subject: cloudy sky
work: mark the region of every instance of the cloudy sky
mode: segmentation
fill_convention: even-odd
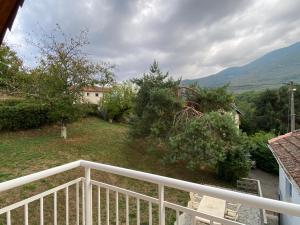
[[[58,22],[66,33],[77,35],[81,30],[88,28],[90,44],[85,50],[93,59],[112,62],[118,66],[117,75],[119,80],[124,80],[138,75],[147,71],[154,59],[158,60],[163,70],[169,71],[173,77],[192,78],[207,76],[228,67],[242,65],[274,49],[287,46],[296,42],[300,41],[300,0],[178,0],[42,0],[25,0],[24,4],[17,16],[11,33],[7,33],[5,41],[16,50],[23,59],[26,65],[34,65],[37,51],[25,41],[28,34],[33,32],[38,33],[42,30],[51,31]]]

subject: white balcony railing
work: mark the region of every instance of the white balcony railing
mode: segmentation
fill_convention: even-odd
[[[65,221],[63,224],[70,225],[70,220],[69,197],[71,189],[75,191],[74,195],[75,197],[75,215],[74,224],[79,225],[104,224],[101,220],[101,215],[103,212],[103,206],[101,206],[101,193],[105,190],[105,216],[107,225],[111,224],[110,217],[110,197],[113,192],[115,196],[114,211],[114,220],[116,225],[123,224],[129,225],[130,213],[129,199],[136,199],[136,224],[141,224],[141,202],[148,204],[148,222],[150,225],[154,224],[154,218],[158,218],[158,225],[165,225],[165,215],[166,209],[173,210],[176,212],[176,220],[178,225],[179,217],[182,213],[190,214],[194,219],[192,223],[196,224],[196,217],[200,217],[210,221],[210,224],[237,225],[242,223],[202,213],[183,206],[166,201],[164,197],[166,187],[177,189],[189,192],[194,192],[234,202],[238,202],[251,207],[268,210],[293,216],[300,216],[300,205],[269,199],[247,194],[222,189],[151,174],[118,167],[97,163],[81,160],[71,163],[1,183],[0,184],[0,193],[32,182],[79,167],[85,167],[85,177],[81,177],[26,199],[0,209],[0,215],[5,215],[6,225],[12,225],[12,212],[17,209],[23,207],[24,224],[28,225],[30,220],[28,209],[30,204],[39,200],[39,209],[35,209],[39,214],[39,225],[49,224],[44,217],[44,199],[48,196],[53,196],[53,214],[51,220],[51,224],[58,225],[58,199],[57,194],[60,190],[65,192],[65,206]],[[158,189],[158,196],[157,198],[94,180],[91,180],[91,170],[96,170],[118,175],[152,183],[157,185]],[[120,221],[119,214],[119,198],[122,194],[125,199],[125,217],[124,221]],[[151,209],[158,206],[158,211]],[[97,202],[93,204],[92,201]]]

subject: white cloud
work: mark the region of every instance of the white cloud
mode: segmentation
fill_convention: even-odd
[[[20,9],[14,24],[12,33],[8,34],[5,39],[20,55],[29,66],[33,64],[37,51],[25,42],[26,34],[34,31],[39,34],[41,28],[46,31],[50,31],[58,22],[67,33],[75,35],[85,28],[89,28],[91,45],[85,50],[95,59],[107,60],[118,65],[118,76],[121,81],[144,73],[156,58],[164,70],[169,70],[174,77],[192,78],[209,75],[230,66],[238,66],[246,63],[274,49],[286,46],[295,42],[299,41],[300,31],[300,15],[297,11],[300,7],[300,1],[288,0],[284,1],[274,0],[262,1],[258,0],[246,1],[226,0],[222,1],[202,0],[189,0],[185,1],[175,0],[135,0],[130,1],[112,0],[48,0],[42,1],[38,0],[24,1],[24,7]]]

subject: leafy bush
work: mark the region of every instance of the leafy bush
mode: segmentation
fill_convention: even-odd
[[[258,132],[248,138],[248,142],[247,145],[249,149],[251,155],[251,159],[256,161],[256,166],[261,169],[267,172],[269,172],[274,174],[278,174],[279,167],[277,162],[269,148],[267,146],[267,141],[275,136],[272,133]]]
[[[12,106],[10,101],[7,106],[4,104],[0,105],[0,130],[12,130],[23,129],[36,128],[40,126],[51,122],[49,115],[50,107],[44,104],[26,102],[20,103],[13,105]]]
[[[205,114],[201,117],[195,118],[188,121],[184,129],[180,132],[175,133],[170,139],[171,151],[167,158],[172,162],[182,161],[191,169],[197,169],[204,166],[216,170],[220,176],[228,180],[233,180],[238,178],[247,174],[249,170],[249,163],[247,151],[242,148],[244,136],[240,134],[231,117],[229,114],[222,114],[218,112],[209,112],[211,113]]]
[[[246,177],[247,176],[250,169],[249,153],[248,152],[243,146],[244,145],[236,146],[233,150],[228,152],[224,160],[218,162],[217,169],[218,176],[223,179],[229,181],[235,181],[242,177]]]
[[[117,120],[118,121],[122,120],[128,122],[132,112],[133,103],[133,99],[135,95],[135,91],[133,86],[132,84],[128,82],[124,82],[123,84],[113,86],[110,91],[110,92],[105,94],[100,102],[100,105],[102,113],[103,114],[105,119]]]

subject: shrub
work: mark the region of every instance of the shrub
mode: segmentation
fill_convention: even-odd
[[[6,105],[2,103],[0,106],[0,130],[14,130],[23,129],[36,128],[48,123],[51,121],[49,115],[50,107],[44,104],[25,102],[19,103],[12,106],[11,102]]]
[[[128,121],[132,113],[133,101],[133,99],[135,95],[135,90],[132,84],[128,82],[124,82],[123,84],[116,85],[111,88],[110,92],[105,94],[100,102],[100,106],[102,115],[103,115],[104,119],[107,119],[121,121]]]
[[[191,169],[197,169],[203,166],[216,170],[218,174],[227,180],[234,180],[247,174],[249,170],[249,163],[247,150],[242,150],[244,135],[240,134],[230,115],[217,112],[211,112],[200,117],[189,120],[184,129],[180,132],[178,132],[170,138],[171,151],[168,157],[171,162],[181,161],[185,162],[186,166]]]
[[[256,166],[262,170],[268,172],[275,174],[278,174],[279,167],[277,162],[269,148],[267,146],[267,141],[275,136],[273,133],[258,132],[248,138],[248,143],[247,145],[249,149],[251,155],[251,159],[256,161]]]
[[[248,152],[241,146],[236,147],[233,151],[229,151],[226,155],[225,159],[223,161],[219,161],[217,165],[217,173],[219,177],[225,180],[230,181],[235,181],[242,177],[246,177],[247,176],[250,169],[250,165],[249,156]]]
[[[75,106],[76,110],[78,110],[80,115],[83,117],[96,116],[100,116],[99,107],[97,104],[79,104]]]

